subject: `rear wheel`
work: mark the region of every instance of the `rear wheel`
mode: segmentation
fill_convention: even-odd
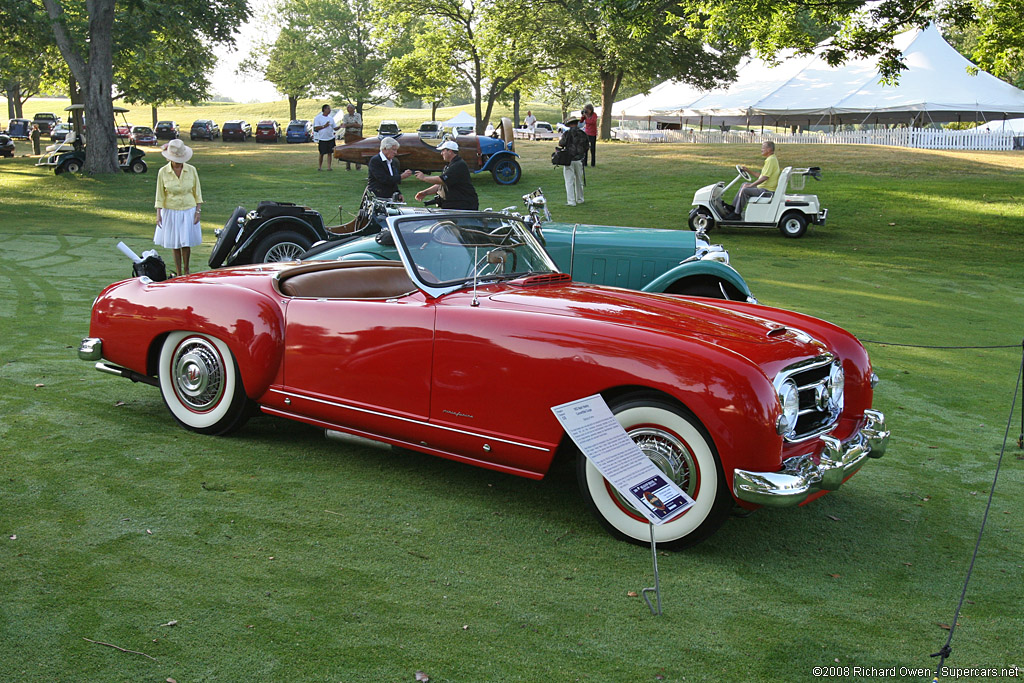
[[[247,399],[239,376],[236,362],[226,344],[220,340],[204,334],[178,331],[168,335],[161,349],[158,373],[161,391],[164,401],[175,420],[185,428],[202,434],[223,435],[235,431],[243,425],[248,418]]]
[[[808,222],[804,214],[797,212],[791,212],[783,216],[778,226],[781,233],[788,238],[800,238],[806,233]]]
[[[147,164],[143,161],[140,158],[131,163],[130,167],[130,171],[135,174],[141,174],[146,172],[148,168]]]
[[[253,263],[265,263],[295,260],[311,246],[312,242],[306,237],[294,231],[287,230],[280,232],[272,233],[264,237],[258,244],[253,256]]]
[[[65,172],[72,173],[77,173],[82,169],[82,164],[80,160],[76,159],[69,159],[62,164],[60,168]]]
[[[715,224],[714,218],[709,210],[704,207],[698,207],[690,212],[689,221],[689,226],[692,231],[702,231],[706,233],[711,231]]]
[[[725,520],[732,506],[732,501],[714,445],[700,423],[685,410],[662,399],[644,395],[630,395],[610,405],[618,421],[646,455],[681,489],[694,499],[695,504],[680,516],[667,523],[655,527],[655,537],[658,544],[670,549],[681,549],[695,544],[711,535]],[[577,462],[579,485],[589,507],[601,523],[613,536],[629,542],[644,545],[650,542],[650,527],[648,521],[608,483],[588,458],[579,452]]]

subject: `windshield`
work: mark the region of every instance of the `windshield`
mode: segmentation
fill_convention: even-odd
[[[147,135],[152,134],[153,131],[146,127],[135,127],[134,132],[140,135]]]
[[[471,214],[429,215],[389,219],[389,224],[398,241],[403,260],[419,282],[430,294],[437,295],[474,283],[518,278],[530,274],[545,274],[557,272],[557,268],[522,220],[511,216]]]

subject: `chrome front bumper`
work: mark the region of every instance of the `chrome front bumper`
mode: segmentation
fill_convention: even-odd
[[[810,495],[823,490],[837,490],[846,478],[858,470],[867,458],[879,458],[885,454],[890,433],[886,428],[884,415],[879,411],[865,410],[865,423],[861,430],[845,443],[829,436],[819,437],[825,444],[818,464],[814,463],[810,455],[797,456],[784,461],[782,470],[775,472],[758,472],[736,469],[733,480],[733,492],[737,499],[769,507],[788,507],[798,505],[806,500]]]
[[[79,359],[87,361],[99,361],[102,357],[102,340],[98,338],[84,338],[81,343],[78,352]]]

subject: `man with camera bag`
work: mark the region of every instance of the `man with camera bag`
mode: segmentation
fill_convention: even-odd
[[[585,132],[578,128],[579,119],[575,116],[571,116],[564,122],[568,129],[561,136],[558,144],[565,152],[563,157],[568,157],[568,164],[563,166],[563,174],[565,182],[567,201],[567,205],[572,206],[584,203],[584,194],[583,161],[586,157],[589,150],[589,140]]]

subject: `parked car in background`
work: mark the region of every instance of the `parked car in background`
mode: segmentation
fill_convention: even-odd
[[[252,131],[251,126],[248,122],[241,120],[233,120],[225,122],[222,128],[222,140],[226,141],[233,140],[243,142],[252,137]]]
[[[281,130],[280,126],[276,120],[265,120],[258,123],[255,131],[254,138],[256,142],[279,142],[281,135]]]
[[[11,118],[9,122],[6,134],[15,139],[29,139],[31,130],[32,121],[24,118]]]
[[[154,131],[158,139],[175,139],[180,137],[180,129],[178,124],[174,121],[161,121],[157,123]]]
[[[61,142],[65,140],[71,129],[69,124],[61,122],[52,127],[50,134],[51,142]]]
[[[382,120],[377,129],[378,134],[378,138],[389,137],[398,137],[402,132],[397,122],[393,120]]]
[[[118,136],[126,138],[130,137],[132,126],[126,123],[115,124],[115,130]]]
[[[49,112],[41,112],[34,115],[33,122],[39,126],[40,130],[43,135],[48,135],[53,127],[57,124],[61,122],[61,117]]]
[[[5,157],[12,158],[15,153],[15,142],[8,134],[0,134],[0,157]]]
[[[538,121],[535,125],[534,138],[538,140],[550,140],[557,137],[551,123],[544,121]],[[514,131],[515,139],[529,139],[530,135],[528,129],[524,125]]]
[[[157,137],[152,129],[147,126],[132,126],[130,136],[131,141],[136,145],[157,145]]]
[[[286,143],[302,143],[311,142],[313,138],[312,122],[308,120],[294,120],[290,122],[286,131]]]
[[[196,120],[192,125],[190,131],[190,140],[202,139],[211,140],[220,137],[220,128],[213,120]]]
[[[429,121],[421,124],[418,129],[417,133],[421,139],[441,139],[443,136],[443,129],[441,123],[436,121]]]
[[[889,438],[884,414],[872,408],[876,378],[867,351],[852,334],[828,322],[798,313],[745,302],[647,293],[577,282],[554,266],[529,221],[503,212],[422,211],[387,215],[381,237],[390,240],[401,259],[275,263],[207,271],[156,283],[143,276],[110,284],[94,301],[89,332],[77,354],[99,371],[158,388],[173,420],[187,430],[211,436],[233,433],[258,412],[323,428],[327,436],[353,435],[526,478],[540,479],[555,467],[574,467],[583,503],[612,536],[634,543],[678,550],[708,538],[736,509],[799,507],[840,488],[870,459],[884,456]],[[597,395],[639,449],[694,503],[666,523],[653,527],[637,508],[661,503],[648,489],[621,496],[570,439],[551,408]],[[885,496],[875,496],[873,514],[884,514]],[[439,478],[437,494],[459,499]],[[808,518],[794,513],[783,522],[789,528]],[[128,407],[136,419],[145,417],[150,407]],[[529,493],[540,498],[552,495],[550,487]],[[525,505],[508,514],[534,514]]]

